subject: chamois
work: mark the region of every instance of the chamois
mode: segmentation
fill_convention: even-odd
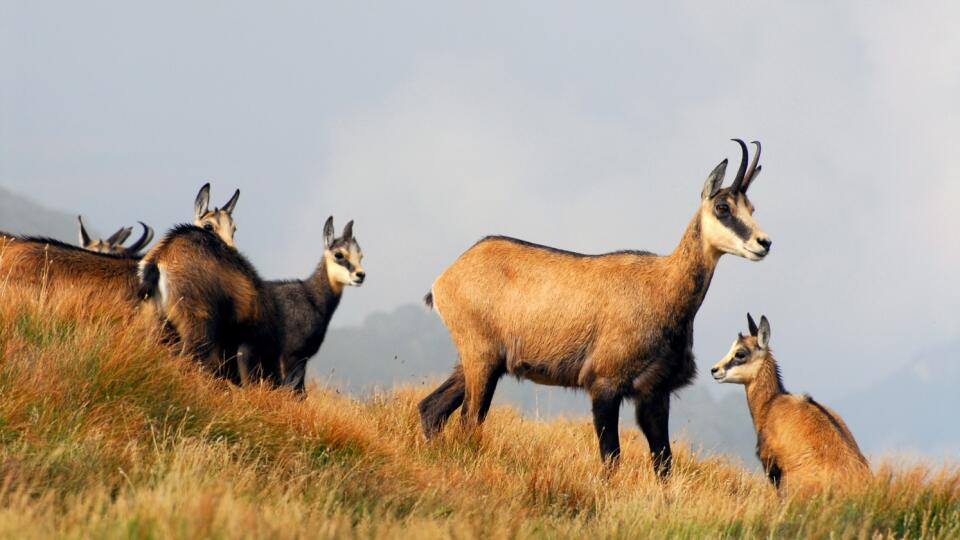
[[[768,477],[774,486],[785,490],[833,485],[853,485],[863,482],[870,477],[870,468],[849,429],[837,413],[806,395],[789,394],[784,388],[778,365],[769,346],[770,328],[767,318],[762,315],[759,327],[748,313],[749,336],[739,334],[726,356],[710,370],[716,382],[743,384],[757,436],[757,454]]]
[[[81,216],[78,216],[80,246],[90,251],[101,253],[106,253],[118,255],[127,255],[136,256],[152,239],[154,234],[153,229],[142,222],[138,222],[143,229],[143,233],[139,239],[129,246],[124,247],[123,244],[129,237],[132,232],[132,227],[125,227],[120,229],[106,239],[91,239],[85,228]]]
[[[280,357],[282,353],[283,323],[271,295],[267,294],[263,280],[245,257],[212,232],[193,225],[180,225],[175,227],[145,254],[139,265],[140,286],[137,297],[145,300],[161,323],[175,332],[179,338],[183,352],[195,358],[210,372],[238,384],[247,384],[262,376],[277,385],[282,383]]]
[[[137,277],[137,266],[140,256],[132,253],[110,254],[97,253],[45,237],[18,236],[0,232],[0,283],[11,282],[34,286],[56,283],[62,286],[90,288],[116,292],[123,298],[136,304],[139,281]],[[206,183],[200,190],[195,200],[195,224],[218,235],[225,242],[232,245],[236,227],[231,216],[240,194],[238,189],[223,209],[208,210],[210,184]]]
[[[689,383],[697,373],[692,352],[694,318],[706,294],[719,258],[727,252],[758,262],[768,254],[772,242],[752,219],[754,208],[745,193],[759,172],[760,143],[749,167],[746,143],[734,138],[741,148],[741,164],[731,187],[721,188],[728,160],[724,160],[707,176],[699,206],[676,249],[666,257],[638,251],[623,251],[599,255],[583,255],[500,236],[486,237],[470,248],[438,277],[424,301],[435,309],[449,331],[460,357],[451,377],[418,404],[424,433],[428,439],[440,431],[451,413],[462,404],[462,418],[468,427],[483,423],[499,378],[506,373],[542,384],[581,388],[589,393],[602,462],[612,465],[618,461],[620,450],[618,427],[619,410],[624,397],[636,400],[636,419],[648,441],[655,471],[665,478],[670,473],[672,458],[668,430],[669,394]]]
[[[267,290],[274,298],[284,320],[285,335],[283,352],[284,384],[295,389],[298,394],[303,396],[307,361],[315,355],[323,342],[328,325],[339,303],[345,286],[361,286],[365,279],[365,272],[361,264],[363,253],[353,234],[353,221],[348,222],[339,238],[336,237],[332,216],[327,219],[323,229],[324,251],[322,259],[310,277],[304,280],[267,281]]]

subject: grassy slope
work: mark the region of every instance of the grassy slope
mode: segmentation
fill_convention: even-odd
[[[620,469],[608,475],[599,464],[592,427],[586,420],[528,421],[509,409],[493,409],[481,436],[461,437],[450,429],[443,439],[427,445],[420,436],[415,404],[425,389],[402,389],[358,403],[329,388],[315,389],[304,403],[281,391],[231,388],[198,372],[185,361],[170,355],[147,331],[102,309],[82,306],[78,294],[47,295],[43,301],[0,284],[0,536],[7,537],[384,537],[760,537],[859,536],[960,537],[960,474],[956,470],[882,464],[875,484],[859,495],[826,495],[804,500],[780,500],[761,476],[738,469],[717,458],[692,455],[680,447],[675,477],[663,486],[652,477],[644,440],[635,430],[624,433],[624,457]]]

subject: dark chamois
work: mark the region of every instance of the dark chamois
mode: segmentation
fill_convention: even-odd
[[[154,234],[153,229],[142,222],[138,222],[144,230],[139,239],[129,246],[122,245],[128,239],[134,228],[125,226],[106,239],[91,239],[85,228],[81,216],[78,216],[80,246],[89,251],[119,255],[138,256],[140,252],[152,239]]]
[[[726,356],[711,369],[712,376],[720,383],[743,384],[757,435],[757,454],[771,482],[780,489],[791,491],[823,488],[829,486],[842,488],[862,486],[871,475],[868,462],[861,452],[851,432],[838,414],[807,395],[789,394],[784,388],[777,363],[769,347],[770,327],[766,317],[761,317],[760,326],[756,325],[752,317],[748,314],[749,336],[738,335]]]
[[[655,471],[666,477],[673,463],[668,432],[669,394],[691,382],[696,371],[692,350],[694,318],[706,294],[719,258],[727,252],[756,261],[767,256],[772,242],[753,220],[753,207],[746,194],[757,173],[760,144],[749,168],[746,143],[736,139],[742,150],[741,164],[731,187],[721,188],[728,160],[722,162],[707,176],[699,206],[677,248],[667,256],[628,251],[597,255],[583,255],[504,237],[487,237],[470,248],[437,278],[425,301],[434,307],[448,329],[461,358],[451,377],[419,404],[423,431],[428,438],[437,433],[453,411],[463,403],[462,418],[467,426],[479,426],[487,413],[499,378],[506,373],[542,384],[581,388],[589,392],[602,461],[615,464],[620,454],[618,423],[620,405],[626,397],[636,400],[636,418],[649,444]]]
[[[146,301],[145,312],[175,332],[179,338],[183,353],[194,357],[210,372],[239,384],[247,384],[262,377],[277,385],[282,383],[280,357],[282,352],[283,322],[271,295],[266,292],[263,280],[245,257],[210,231],[191,225],[179,225],[169,232],[140,260],[139,273],[141,284],[138,296]]]
[[[323,230],[324,246],[323,257],[310,277],[304,280],[267,281],[267,290],[274,298],[284,320],[285,333],[283,358],[284,366],[284,384],[293,388],[300,394],[304,394],[306,367],[308,360],[315,355],[323,342],[328,325],[339,303],[345,286],[359,286],[364,282],[365,272],[361,265],[363,253],[353,234],[353,221],[348,222],[339,238],[335,237],[332,215],[326,222]]]

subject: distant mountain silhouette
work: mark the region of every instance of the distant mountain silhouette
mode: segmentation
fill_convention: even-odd
[[[865,390],[854,393],[837,403],[839,412],[847,420],[864,449],[869,452],[891,449],[933,456],[957,456],[960,452],[960,422],[957,417],[960,410],[960,339],[944,346],[930,349],[918,355],[908,365]]]
[[[378,388],[386,389],[402,384],[432,387],[448,375],[457,358],[456,352],[446,330],[437,316],[421,306],[410,304],[386,313],[376,313],[366,318],[362,325],[331,329],[321,350],[309,365],[310,376],[316,380],[335,385],[355,395],[365,395]],[[739,457],[746,465],[755,465],[755,436],[744,397],[737,392],[717,401],[703,386],[694,385],[679,392],[672,402],[671,427],[674,438],[681,437],[704,450]],[[502,379],[495,395],[495,403],[513,405],[531,417],[579,416],[588,417],[590,409],[589,401],[584,392],[520,382],[509,376]],[[632,403],[626,403],[621,412],[621,423],[632,426],[634,414]]]
[[[48,209],[25,197],[16,194],[0,186],[0,231],[16,234],[39,236],[46,236],[70,243],[77,243],[78,227],[75,215]],[[91,232],[95,232],[93,228],[89,228]]]

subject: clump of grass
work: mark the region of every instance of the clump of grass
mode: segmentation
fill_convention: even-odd
[[[494,408],[480,434],[465,435],[453,425],[437,440],[426,444],[420,435],[416,405],[424,390],[401,388],[359,402],[327,388],[312,388],[308,400],[298,401],[289,392],[258,387],[239,389],[207,376],[188,360],[174,355],[134,313],[87,292],[49,290],[43,296],[5,285],[0,288],[0,536],[17,538],[66,537],[387,537],[391,538],[500,537],[896,537],[950,538],[960,536],[960,473],[955,468],[885,462],[876,466],[876,480],[859,490],[783,500],[759,474],[736,467],[721,457],[695,455],[679,444],[674,477],[664,484],[653,476],[643,436],[634,430],[625,430],[621,467],[610,473],[599,462],[592,426],[585,420],[530,421],[509,408]]]

